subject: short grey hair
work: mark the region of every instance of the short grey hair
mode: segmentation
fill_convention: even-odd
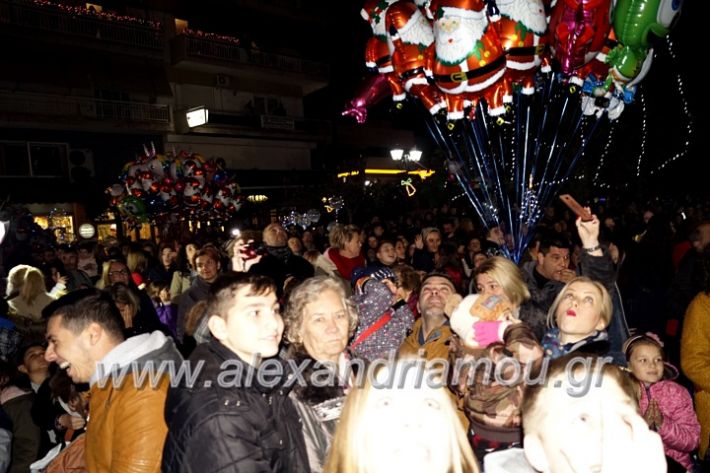
[[[331,290],[337,294],[348,314],[349,322],[349,337],[351,337],[357,327],[358,315],[355,305],[347,296],[341,283],[332,277],[328,276],[317,276],[305,280],[300,284],[291,292],[284,315],[286,338],[291,345],[293,349],[298,350],[302,348],[302,339],[300,335],[303,324],[305,309],[308,304],[314,302],[324,291]]]

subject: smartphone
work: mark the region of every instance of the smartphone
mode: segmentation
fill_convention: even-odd
[[[559,196],[563,203],[565,203],[577,216],[581,217],[581,221],[589,221],[593,220],[593,215],[587,211],[569,194],[563,194]]]
[[[267,253],[266,249],[263,244],[251,241],[247,244],[243,251],[243,253],[247,259],[251,259],[256,257],[260,255],[264,255]]]

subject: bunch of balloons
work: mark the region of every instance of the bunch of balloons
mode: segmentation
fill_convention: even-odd
[[[648,71],[653,57],[651,39],[667,35],[679,12],[680,0],[462,0],[367,0],[361,13],[374,32],[366,45],[365,64],[375,74],[364,81],[361,89],[342,112],[361,123],[366,120],[368,108],[389,94],[398,110],[414,103],[434,140],[447,157],[448,172],[458,182],[478,216],[488,228],[501,227],[514,241],[508,255],[516,261],[522,256],[545,207],[549,205],[562,184],[568,180],[600,123],[618,118],[627,104],[633,101],[637,85]]]
[[[619,116],[625,104],[632,102],[638,84],[648,72],[652,59],[651,39],[666,36],[680,10],[681,0],[616,0],[573,0],[372,0],[367,0],[361,12],[362,17],[370,24],[373,34],[366,45],[365,65],[379,75],[368,78],[343,113],[365,122],[368,108],[389,93],[398,108],[402,108],[407,97],[417,98],[432,115],[445,115],[449,122],[475,117],[475,105],[484,100],[489,116],[499,117],[509,115],[515,92],[531,96],[539,84],[539,76],[555,74],[557,80],[571,87],[579,94],[585,114],[590,115],[606,111],[613,120]]]
[[[110,205],[118,210],[124,220],[132,226],[154,220],[182,218],[202,221],[227,220],[233,217],[240,209],[244,200],[234,176],[225,169],[227,163],[221,158],[205,160],[200,154],[183,151],[158,154],[152,144],[150,149],[144,146],[144,153],[125,165],[119,177],[119,182],[106,189]]]
[[[317,209],[310,209],[306,212],[300,213],[293,209],[287,211],[279,218],[281,225],[285,228],[292,226],[298,226],[305,230],[310,226],[314,225],[320,221],[321,215],[320,211]]]

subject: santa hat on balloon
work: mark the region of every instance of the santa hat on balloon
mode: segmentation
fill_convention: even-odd
[[[500,13],[495,3],[495,0],[433,0],[429,8],[436,21],[446,15],[458,17],[465,19],[475,19],[479,20],[486,14],[491,22],[500,20]]]
[[[360,13],[363,19],[371,23],[377,23],[385,21],[385,14],[388,7],[397,0],[367,0],[363,6]]]

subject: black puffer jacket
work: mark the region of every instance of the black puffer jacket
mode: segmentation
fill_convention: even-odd
[[[255,372],[249,381],[251,367],[238,358],[233,352],[219,342],[213,340],[196,348],[189,360],[193,368],[203,359],[204,365],[193,387],[183,385],[170,389],[165,408],[165,415],[169,430],[163,453],[162,472],[236,472],[245,473],[278,472],[310,472],[299,417],[286,391],[278,386],[273,388],[259,385]],[[219,386],[220,373],[229,386]],[[229,361],[222,371],[221,366],[225,361]]]

